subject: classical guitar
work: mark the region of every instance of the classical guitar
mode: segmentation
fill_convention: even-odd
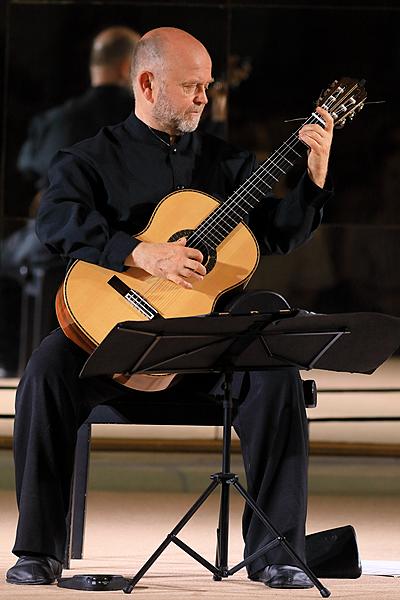
[[[151,275],[140,269],[132,267],[121,273],[79,260],[72,264],[57,295],[56,306],[58,320],[66,336],[89,353],[97,347],[117,323],[125,321],[192,316],[210,313],[221,296],[227,292],[246,285],[257,267],[259,256],[258,245],[252,233],[242,220],[302,155],[304,144],[298,139],[297,130],[223,203],[202,192],[191,190],[175,192],[164,198],[157,206],[146,229],[134,237],[145,242],[162,242],[173,241],[185,236],[188,246],[196,248],[202,252],[207,273],[203,280],[194,284],[193,289],[187,290],[171,282]],[[316,103],[330,112],[337,126],[343,126],[347,118],[351,118],[363,107],[366,97],[364,82],[348,78],[333,82]],[[114,379],[131,388],[152,391],[164,389],[170,385],[174,375],[159,375],[139,374],[133,375],[115,374]],[[314,111],[305,123],[323,123],[323,119]]]

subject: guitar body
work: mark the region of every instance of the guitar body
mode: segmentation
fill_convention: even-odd
[[[193,289],[187,290],[169,281],[153,276],[142,270],[133,267],[121,273],[79,260],[72,265],[58,294],[56,305],[58,319],[65,334],[82,348],[90,352],[97,347],[118,322],[136,320],[140,321],[149,318],[128,302],[125,297],[109,284],[113,276],[142,297],[164,318],[193,316],[210,313],[221,296],[232,289],[244,287],[255,270],[259,259],[258,245],[253,235],[245,224],[239,223],[217,248],[215,255],[210,257],[206,266],[208,272],[203,281],[194,283]],[[163,199],[157,206],[146,229],[134,237],[145,242],[165,242],[182,237],[196,228],[220,203],[208,194],[192,190],[186,190],[173,193]],[[150,389],[163,389],[170,384],[160,387],[154,383],[155,375],[135,376],[129,379],[139,378],[151,381]],[[140,384],[136,386],[123,380],[127,386],[144,389]],[[163,376],[160,381],[165,381],[172,376]]]

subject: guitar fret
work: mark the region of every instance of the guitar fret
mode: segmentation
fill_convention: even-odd
[[[288,147],[293,153],[297,155],[297,157],[301,158],[301,155],[295,150],[285,142],[284,141],[284,145]]]
[[[265,186],[266,185],[269,190],[272,190],[272,186],[267,183],[269,182],[264,181],[263,177],[261,176],[259,176],[259,178],[262,182]],[[264,168],[263,167],[261,164],[260,169]]]
[[[272,160],[272,157],[270,157],[269,160],[273,165],[281,171],[281,173],[286,174],[286,172],[277,164]]]
[[[237,223],[237,222],[232,215],[228,214],[224,215],[225,220],[227,220],[227,219],[233,222],[235,227]],[[239,218],[240,219],[241,219],[240,215]]]
[[[229,236],[230,231],[227,233],[221,234],[223,233],[219,232],[219,239],[218,243],[221,243],[227,236],[228,234]]]
[[[257,203],[261,200],[259,199],[253,195],[250,191],[247,192]],[[242,200],[252,208],[253,208],[253,205],[252,204],[248,202],[243,198]]]
[[[253,186],[260,194],[263,194],[263,191],[258,188],[254,183]]]
[[[226,229],[224,228],[222,223],[220,222],[218,225],[219,228],[223,230],[226,234],[229,234],[230,233],[230,229]]]
[[[266,169],[265,168],[265,172],[268,176],[272,177],[277,183],[279,181],[278,178],[275,177],[271,172]]]
[[[235,220],[234,214],[240,220],[242,219],[242,215],[235,211],[238,210],[242,210],[246,215],[246,209],[243,207],[238,203],[236,203],[234,207],[229,207],[230,212],[228,213],[226,210],[225,204],[223,204],[217,209],[215,217],[216,215],[220,218],[226,219],[230,219],[236,223],[237,223],[236,218]],[[240,200],[240,197],[239,199],[236,200]]]
[[[213,232],[212,230],[211,230],[207,232],[207,235],[212,236]],[[215,239],[212,241],[216,242],[215,241],[219,243],[220,243],[217,237],[215,235]]]
[[[293,164],[295,163],[293,163],[286,158],[286,156],[282,155],[284,154],[277,152],[279,151],[275,151],[274,154],[276,154],[282,158],[291,166],[295,165]]]
[[[242,216],[237,213],[232,207],[231,210],[239,219],[240,221],[242,218]],[[246,212],[244,208],[239,206],[236,208],[243,210],[246,215]]]

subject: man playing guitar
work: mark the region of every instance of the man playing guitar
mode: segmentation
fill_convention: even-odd
[[[206,48],[188,33],[171,27],[151,30],[141,38],[134,53],[132,71],[136,110],[122,124],[102,129],[97,135],[56,154],[49,172],[49,186],[42,199],[37,222],[38,237],[52,251],[72,260],[87,262],[122,274],[132,267],[172,285],[174,290],[193,290],[209,277],[202,250],[187,243],[187,235],[175,241],[145,241],[134,236],[144,229],[158,201],[175,190],[191,188],[224,201],[258,169],[254,155],[196,130],[207,99],[207,87],[212,83],[211,60]],[[129,390],[108,378],[79,379],[79,373],[88,355],[59,329],[45,338],[30,360],[17,392],[15,431],[15,458],[19,519],[14,552],[20,559],[7,573],[7,582],[19,584],[52,583],[61,574],[66,536],[65,519],[68,508],[77,429],[96,404],[126,401],[126,410],[134,417],[135,400],[143,399],[143,392]],[[240,401],[234,425],[240,437],[249,493],[303,558],[307,496],[307,426],[301,382],[296,368],[234,375],[233,392]],[[306,124],[297,135],[309,148],[307,169],[296,188],[280,201],[268,191],[245,220],[263,253],[286,253],[307,240],[321,221],[323,205],[333,194],[324,189],[334,121],[326,110],[317,108],[317,122]],[[313,586],[305,574],[287,562],[287,556],[277,547],[249,565],[249,578],[277,588],[303,588]],[[158,394],[160,399],[179,401],[218,388],[218,377],[188,376]],[[246,556],[267,543],[269,536],[253,513],[246,510],[242,521]],[[97,298],[90,298],[91,309],[96,311]]]

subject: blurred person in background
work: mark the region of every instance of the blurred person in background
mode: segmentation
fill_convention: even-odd
[[[35,218],[42,190],[47,187],[47,171],[53,157],[58,150],[96,134],[101,127],[115,124],[123,120],[132,112],[133,102],[130,75],[131,55],[141,35],[129,27],[115,26],[101,31],[92,42],[89,64],[91,87],[82,94],[33,117],[29,126],[28,135],[20,151],[17,162],[19,172],[35,187],[35,195],[29,208],[29,217],[24,225],[5,238],[1,244],[0,293],[0,376],[14,376],[18,373],[19,349],[23,337],[29,333],[20,330],[21,298],[21,288],[29,284],[31,293],[41,295],[41,284],[35,285],[35,266],[43,269],[60,265],[60,269],[51,273],[61,281],[63,260],[51,254],[40,242],[35,231]],[[48,310],[53,312],[52,325],[57,325],[52,298]],[[42,331],[43,338],[49,331]]]
[[[101,31],[94,39],[92,44],[89,62],[91,86],[81,95],[68,100],[60,106],[52,108],[33,117],[28,130],[28,136],[21,149],[17,164],[19,171],[26,177],[33,181],[37,189],[43,189],[47,183],[47,171],[52,158],[58,150],[96,134],[101,127],[115,124],[126,118],[132,110],[133,100],[130,78],[130,65],[132,52],[141,36],[135,30],[126,27],[116,26]]]

